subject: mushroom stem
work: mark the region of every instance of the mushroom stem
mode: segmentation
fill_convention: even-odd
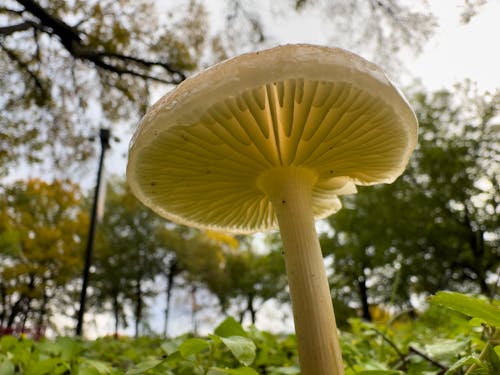
[[[299,358],[302,375],[344,375],[341,352],[330,291],[320,246],[314,223],[314,218],[312,208],[312,189],[317,179],[317,175],[309,169],[297,167],[282,167],[267,172],[258,178],[258,187],[267,194],[271,202],[278,221],[285,255],[285,260],[292,303],[295,327],[298,342]]]

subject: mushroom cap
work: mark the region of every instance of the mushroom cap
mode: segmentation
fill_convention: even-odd
[[[143,118],[130,144],[127,177],[133,193],[147,206],[165,218],[186,225],[238,233],[250,233],[278,227],[270,200],[257,184],[259,177],[275,168],[300,167],[312,170],[317,176],[312,192],[313,215],[317,218],[326,217],[342,207],[337,195],[355,192],[355,185],[367,185],[392,182],[402,173],[416,144],[418,124],[414,113],[405,98],[393,85],[379,67],[352,53],[341,49],[301,44],[281,46],[258,52],[245,54],[222,62],[186,80],[151,107]]]

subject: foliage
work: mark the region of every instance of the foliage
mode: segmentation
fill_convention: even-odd
[[[411,307],[410,297],[412,293],[433,293],[441,289],[479,292],[491,296],[496,294],[495,284],[498,278],[500,233],[498,225],[500,211],[498,147],[500,143],[498,128],[500,93],[478,94],[471,85],[463,85],[454,92],[442,91],[429,94],[417,93],[413,100],[420,125],[419,144],[405,173],[394,184],[359,188],[359,194],[344,198],[344,208],[328,219],[332,229],[322,240],[323,250],[334,257],[332,282],[335,297],[362,311],[363,318],[370,319],[370,305],[387,304],[405,309]]]
[[[224,274],[228,281],[228,295],[231,299],[244,301],[245,307],[240,310],[240,322],[243,321],[244,313],[249,312],[252,324],[256,323],[256,315],[260,306],[268,300],[273,299],[283,300],[288,299],[286,274],[283,257],[279,251],[270,251],[264,254],[258,254],[255,250],[240,248],[239,251],[230,253],[226,257],[227,260]]]
[[[176,8],[174,14],[157,10],[155,2],[143,0],[98,1],[94,0],[61,1],[35,0],[6,0],[0,7],[0,63],[2,67],[0,83],[0,108],[3,115],[0,120],[2,131],[0,135],[0,175],[5,174],[7,166],[23,160],[39,163],[44,160],[62,171],[84,160],[92,153],[91,138],[97,127],[138,118],[149,104],[149,93],[155,84],[177,84],[183,80],[187,71],[195,69],[206,39],[206,14],[202,6],[193,1]]]
[[[68,373],[81,375],[118,374],[136,375],[141,374],[161,374],[254,375],[259,374],[276,375],[300,373],[297,362],[296,341],[293,335],[273,335],[251,327],[245,331],[233,318],[227,318],[215,329],[213,334],[203,337],[183,336],[168,340],[153,337],[127,338],[102,338],[91,342],[62,337],[54,341],[44,340],[38,342],[6,336],[0,338],[0,370],[6,375],[18,373],[43,375],[48,374]],[[486,310],[498,309],[498,305],[485,302],[477,297],[445,293],[434,297],[439,304],[458,309],[454,301],[457,297],[468,300],[458,308],[460,314],[434,304],[416,320],[410,320],[405,317],[397,316],[387,323],[367,323],[355,318],[350,321],[350,329],[341,334],[346,374],[386,375],[397,374],[498,374],[500,349],[498,333],[492,325],[481,326],[483,310],[475,307],[479,300]]]
[[[495,287],[487,282],[488,275],[497,273],[499,269],[500,229],[498,225],[500,218],[499,172],[500,166],[498,157],[500,150],[499,116],[500,112],[500,90],[493,93],[476,93],[472,84],[465,84],[452,93],[444,91],[428,95],[420,93],[415,99],[415,106],[421,126],[420,146],[411,165],[410,171],[400,180],[400,185],[409,202],[402,209],[410,210],[409,201],[414,203],[410,218],[415,224],[405,244],[407,254],[412,251],[408,245],[413,240],[423,268],[429,273],[442,276],[439,278],[420,277],[415,285],[421,290],[426,290],[432,293],[439,289],[444,289],[443,280],[450,279],[449,288],[461,288],[479,291],[491,297],[495,292]],[[431,271],[429,265],[438,268]]]
[[[165,240],[167,234],[166,221],[141,204],[133,195],[124,181],[115,180],[107,186],[106,203],[103,216],[97,232],[94,261],[95,271],[92,275],[90,284],[93,292],[91,297],[94,301],[94,306],[99,307],[109,306],[115,320],[115,333],[120,325],[127,326],[125,306],[131,305],[135,322],[135,330],[138,335],[139,327],[143,320],[146,309],[146,299],[155,295],[159,292],[152,282],[163,269],[163,261],[168,250],[168,244]]]
[[[78,187],[70,182],[56,180],[50,183],[35,179],[27,181],[19,181],[5,188],[0,206],[2,218],[0,225],[0,328],[39,329],[49,324],[52,316],[52,307],[68,305],[69,301],[63,299],[71,290],[71,281],[81,273],[84,236],[87,226],[87,218],[82,210],[81,203],[82,195]]]

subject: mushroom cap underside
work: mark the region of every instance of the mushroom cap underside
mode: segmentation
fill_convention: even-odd
[[[190,78],[157,102],[146,114],[131,141],[127,176],[133,192],[146,205],[161,215],[173,221],[192,226],[241,233],[249,233],[278,227],[271,203],[257,183],[259,177],[276,168],[304,168],[312,170],[317,177],[312,193],[313,214],[317,218],[325,217],[341,208],[338,195],[355,192],[354,184],[363,185],[391,182],[402,173],[416,144],[417,126],[415,115],[405,99],[378,67],[356,55],[340,49],[306,45],[288,45],[244,55],[228,60]]]

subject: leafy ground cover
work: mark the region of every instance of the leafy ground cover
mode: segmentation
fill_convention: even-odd
[[[157,337],[127,338],[101,338],[94,341],[87,341],[64,337],[53,341],[47,340],[38,341],[10,336],[0,337],[0,375],[24,374],[29,375],[60,374],[92,375],[115,374],[137,375],[141,374],[192,375],[274,375],[301,374],[297,362],[296,342],[294,335],[274,335],[251,327],[245,330],[232,318],[227,318],[214,330],[213,334],[203,337],[183,336],[167,340]],[[375,323],[370,323],[355,319],[350,320],[350,329],[341,334],[346,374],[378,375],[415,374],[500,374],[500,329],[500,307],[483,299],[450,292],[441,292],[432,298],[429,309],[415,319],[406,314],[400,314]]]

